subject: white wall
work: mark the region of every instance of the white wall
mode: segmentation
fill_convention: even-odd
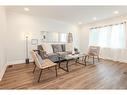
[[[75,26],[73,26],[69,24],[59,21],[53,20],[54,19],[49,19],[41,17],[36,17],[36,16],[20,14],[11,12],[7,12],[7,23],[8,25],[7,30],[9,35],[8,38],[9,39],[7,43],[7,58],[8,64],[13,64],[20,63],[24,62],[25,56],[25,39],[24,35],[26,32],[30,32],[30,39],[35,38],[40,40],[41,38],[41,33],[40,31],[58,32],[67,32],[65,33],[72,32],[74,35],[74,44],[77,48],[78,45],[79,47],[77,34],[78,28]],[[30,49],[34,47],[29,43],[29,47]],[[35,45],[34,48],[36,47]]]
[[[80,36],[80,48],[82,52],[86,52],[88,48],[89,42],[89,29],[93,27],[95,27],[107,25],[118,23],[120,23],[126,21],[127,21],[127,16],[121,16],[123,17],[119,16],[121,17],[117,17],[103,20],[92,23],[87,24],[81,27]],[[104,59],[109,59],[117,61],[127,62],[127,49],[125,49],[119,50],[121,49],[116,50],[112,50],[107,48],[103,48],[102,52],[101,53],[101,57],[106,58]],[[127,28],[126,30],[126,36],[127,34]]]
[[[89,43],[89,26],[87,25],[84,26],[80,27],[79,38],[80,36],[79,42],[80,40],[80,45],[79,45],[81,52],[84,52],[82,53],[87,52],[88,47]]]
[[[5,48],[6,42],[6,37],[5,39],[6,35],[6,15],[5,8],[4,7],[0,7],[0,80],[1,80],[6,69],[7,64],[6,63],[6,54],[5,50],[6,52],[6,46]]]

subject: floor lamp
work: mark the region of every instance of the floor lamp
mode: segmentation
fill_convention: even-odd
[[[26,56],[25,63],[28,64],[29,64],[29,60],[28,53],[28,35],[25,35],[25,39],[26,49]]]

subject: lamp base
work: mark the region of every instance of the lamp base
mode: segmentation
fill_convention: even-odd
[[[29,59],[27,57],[25,60],[26,64],[29,64]]]

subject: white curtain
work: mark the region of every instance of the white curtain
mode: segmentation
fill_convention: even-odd
[[[121,24],[112,25],[104,27],[91,29],[90,31],[89,40],[89,45],[96,45],[101,47],[101,52],[100,57],[107,59],[109,59],[117,61],[127,62],[127,56],[126,41],[126,36],[125,25],[126,25],[125,23],[121,23]]]
[[[126,36],[125,31],[125,24],[123,23],[121,24],[114,25],[110,26],[104,27],[99,28],[91,29],[90,33],[90,37],[88,38],[90,38],[89,43],[89,45],[96,45],[101,47],[116,48],[125,48],[126,44],[125,43],[126,39],[125,34]]]
[[[111,27],[110,26],[108,27],[103,27],[99,29],[99,38],[98,42],[99,40],[98,44],[99,46],[104,47],[109,47],[110,45],[109,46],[111,35],[110,37],[111,31]]]
[[[118,24],[120,25],[115,25],[112,27],[111,38],[111,42],[110,46],[113,48],[125,48],[126,45],[125,40],[126,42],[125,35],[125,28],[124,24]]]

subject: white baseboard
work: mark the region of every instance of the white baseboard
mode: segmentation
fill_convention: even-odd
[[[127,63],[127,60],[112,60],[114,59],[108,58],[100,57],[101,59],[113,61],[115,62],[116,61],[116,62]]]
[[[25,63],[25,60],[14,60],[12,61],[7,61],[7,64],[10,65],[18,64]]]
[[[7,64],[9,65],[20,64],[25,63],[25,60],[14,60],[12,61],[8,61]],[[29,62],[33,62],[34,61],[30,59]]]
[[[2,81],[2,79],[6,70],[7,66],[8,65],[4,65],[2,71],[0,73],[0,81]]]

